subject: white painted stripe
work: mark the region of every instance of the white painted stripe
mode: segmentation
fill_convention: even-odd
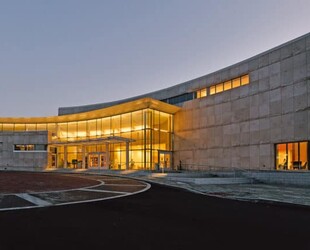
[[[52,205],[52,204],[46,201],[34,196],[30,195],[26,193],[19,193],[21,194],[17,194],[15,195],[34,204],[38,206],[48,206]]]
[[[139,184],[104,184],[104,186],[133,186],[140,187],[144,187],[147,185]]]
[[[94,192],[109,193],[124,194],[128,194],[128,192],[113,191],[103,190],[96,189],[92,189],[80,188],[82,189],[78,189],[78,190],[90,192]]]

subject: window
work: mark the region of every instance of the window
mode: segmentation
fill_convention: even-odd
[[[217,84],[216,87],[216,93],[224,92],[223,91],[223,83],[219,83],[221,84]]]
[[[245,85],[249,84],[249,75],[245,75],[241,77],[241,85]]]
[[[224,91],[231,89],[231,81],[227,81],[225,82],[224,83]]]
[[[15,144],[14,147],[14,151],[47,151],[47,145],[45,144]]]
[[[216,87],[215,86],[211,86],[210,89],[210,95],[212,95],[216,93]]]
[[[207,96],[207,88],[205,88],[200,90],[199,90],[196,92],[197,98],[201,98]]]
[[[309,170],[308,155],[309,155],[308,150],[309,152],[308,142],[292,142],[290,143],[286,143],[276,144],[275,149],[276,147],[276,169],[279,170]]]
[[[235,78],[231,80],[226,81],[222,83],[219,83],[209,87],[209,94],[211,95],[225,91],[245,85],[249,84],[249,75],[243,75],[243,76]],[[196,91],[196,98],[200,98],[206,96],[207,96],[207,88],[203,89]]]
[[[232,80],[232,88],[235,88],[240,86],[240,78],[236,78]]]

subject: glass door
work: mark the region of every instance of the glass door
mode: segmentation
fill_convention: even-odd
[[[159,169],[163,171],[165,170],[172,169],[172,152],[168,151],[158,151],[158,163]]]
[[[89,167],[106,167],[107,165],[107,160],[106,153],[102,152],[92,152],[88,154],[88,161]]]

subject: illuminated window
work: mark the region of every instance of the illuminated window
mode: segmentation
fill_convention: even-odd
[[[13,131],[14,127],[14,124],[3,124],[3,131]]]
[[[224,91],[231,89],[231,81],[227,81],[225,82],[224,83]]]
[[[245,75],[241,77],[241,85],[244,85],[249,84],[249,75]]]
[[[244,85],[249,84],[249,75],[245,75],[241,77],[239,77],[231,80],[225,81],[227,82],[217,84],[210,87],[210,95],[212,95],[216,93],[220,93],[224,91],[229,90],[232,88],[236,88],[241,86]],[[197,96],[201,95],[200,94],[197,93]],[[201,97],[196,97],[199,98]]]
[[[45,144],[15,144],[14,147],[14,151],[46,151],[47,149],[47,145]]]
[[[235,88],[240,86],[240,78],[236,78],[232,80],[232,88]]]
[[[207,96],[207,88],[206,88],[199,90],[195,93],[197,93],[197,98],[201,98]]]
[[[215,86],[211,86],[210,89],[210,95],[212,95],[216,93],[216,90]]]
[[[216,93],[219,93],[223,91],[223,83],[219,83],[221,84],[217,84],[216,87]]]
[[[310,169],[308,165],[308,142],[294,142],[290,143],[286,143],[278,144],[276,146],[276,169],[279,170],[308,170]]]

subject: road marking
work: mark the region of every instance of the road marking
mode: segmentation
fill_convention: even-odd
[[[82,188],[78,189],[78,190],[90,192],[94,192],[109,193],[124,194],[128,194],[129,192],[112,191],[105,190],[91,189],[89,189],[85,188]]]
[[[37,197],[31,195],[26,193],[19,193],[21,194],[17,194],[15,195],[34,204],[38,206],[49,206],[53,204],[51,203],[50,203]]]

